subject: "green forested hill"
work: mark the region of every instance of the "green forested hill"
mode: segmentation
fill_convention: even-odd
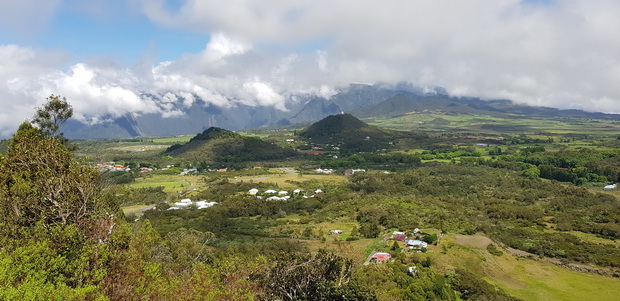
[[[386,148],[396,135],[388,130],[369,125],[350,114],[340,114],[329,116],[313,124],[298,134],[303,138],[316,143],[323,143],[340,144],[341,148],[347,150],[372,151],[383,148]]]
[[[289,157],[294,157],[297,153],[291,149],[286,149],[264,141],[256,137],[252,137],[242,136],[234,132],[219,128],[211,127],[193,138],[187,143],[182,145],[176,144],[167,149],[165,153],[172,156],[176,156],[197,161],[234,162],[283,159]]]

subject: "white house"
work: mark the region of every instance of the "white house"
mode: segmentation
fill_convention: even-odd
[[[256,195],[259,191],[258,189],[254,188],[251,189],[247,192],[251,195]]]
[[[416,249],[418,250],[423,248],[427,248],[428,244],[426,242],[419,240],[408,240],[407,239],[406,244],[410,249]]]
[[[205,209],[213,206],[217,204],[219,204],[218,203],[214,201],[212,202],[208,202],[205,200],[201,200],[203,201],[196,202],[197,209]]]
[[[341,234],[344,232],[341,230],[330,230],[329,232],[331,235],[336,234]]]
[[[288,192],[286,191],[279,191],[278,194],[279,195],[281,196],[288,195]]]
[[[408,267],[408,270],[411,275],[414,276],[417,274],[417,267],[415,266],[412,266]]]
[[[315,190],[315,194],[321,193],[324,192],[320,189],[316,189],[318,190]]]
[[[301,189],[295,189],[293,192],[293,194],[297,194],[301,193]]]
[[[602,189],[607,190],[614,190],[616,188],[616,184],[612,184],[614,185],[608,185],[604,186],[604,188]]]
[[[183,199],[179,202],[174,203],[175,207],[180,207],[178,208],[190,206],[192,203],[191,199]]]
[[[269,189],[264,192],[267,194],[273,194],[277,193],[277,191],[272,189]]]

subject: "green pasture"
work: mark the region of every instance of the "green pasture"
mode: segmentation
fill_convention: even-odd
[[[196,135],[180,135],[180,136],[156,138],[152,139],[153,143],[164,144],[179,144],[188,142],[189,140],[195,136]]]
[[[155,187],[174,188],[191,186],[191,183],[184,181],[174,181],[172,182],[151,182],[137,183],[127,184],[132,188],[138,188]]]
[[[202,177],[195,175],[174,175],[152,174],[145,177],[137,178],[134,183],[128,184],[127,185],[132,188],[159,187],[159,186],[164,187],[164,192],[169,193],[175,193],[182,189],[186,189],[197,186],[201,183]]]
[[[145,205],[139,204],[141,205],[137,205],[125,206],[121,207],[121,208],[126,217],[127,216],[139,210],[151,206],[149,205]]]
[[[486,246],[493,242],[482,234],[474,235],[447,235],[442,238],[436,252],[428,252],[440,269],[447,272],[457,267],[461,267],[481,276],[491,283],[501,288],[510,294],[523,300],[618,300],[616,291],[620,286],[620,279],[591,273],[580,272],[557,266],[553,263],[521,257],[516,257],[503,250],[503,256],[493,256],[486,250]]]
[[[558,135],[574,134],[593,135],[606,135],[615,136],[620,135],[620,123],[613,121],[589,119],[545,118],[526,118],[519,116],[512,118],[506,118],[484,115],[450,115],[434,113],[420,114],[415,113],[393,118],[371,118],[367,120],[372,125],[399,130],[417,130],[426,132],[443,131],[470,132],[474,133],[515,134],[533,134],[537,133],[545,135],[553,134]]]
[[[296,174],[283,173],[273,174],[268,174],[258,175],[238,177],[234,179],[229,179],[233,182],[248,182],[273,183],[277,185],[278,187],[286,189],[293,188],[298,188],[295,184],[290,182],[303,182],[311,180],[315,180],[328,182],[332,182],[336,181],[340,182],[348,180],[345,176],[339,175],[328,174],[324,175],[320,174],[302,174],[294,173]]]

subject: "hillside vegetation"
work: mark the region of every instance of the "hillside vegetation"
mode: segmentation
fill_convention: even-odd
[[[620,193],[611,184],[620,181],[620,142],[614,121],[573,119],[546,121],[532,118],[525,128],[520,120],[480,115],[456,115],[438,110],[427,114],[418,113],[370,121],[401,129],[397,132],[369,125],[348,114],[332,115],[300,132],[283,128],[258,130],[251,136],[213,127],[193,137],[141,138],[100,141],[78,141],[78,150],[73,153],[57,137],[49,137],[26,123],[8,143],[6,155],[0,156],[0,300],[44,300],[54,296],[76,300],[478,300],[615,300],[615,289],[620,286]],[[568,124],[580,132],[549,131]]]
[[[291,149],[287,149],[264,141],[256,137],[243,136],[233,132],[219,128],[212,127],[197,135],[185,144],[175,144],[166,150],[165,154],[173,156],[178,156],[196,162],[208,161],[219,162],[238,162],[282,159],[296,156],[296,152]]]
[[[346,150],[361,151],[374,151],[382,148],[386,148],[395,135],[389,131],[373,126],[369,125],[350,114],[340,114],[336,115],[331,115],[313,124],[299,133],[300,137],[304,138],[313,143],[332,144],[337,144],[342,148]]]

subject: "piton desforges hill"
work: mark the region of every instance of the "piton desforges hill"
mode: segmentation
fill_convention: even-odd
[[[202,161],[237,162],[263,160],[273,160],[296,156],[298,154],[294,150],[283,148],[273,144],[264,141],[259,138],[255,137],[242,136],[231,131],[215,127],[211,127],[203,132],[198,134],[185,144],[176,144],[168,148],[164,153],[169,155],[183,157],[191,160]]]

